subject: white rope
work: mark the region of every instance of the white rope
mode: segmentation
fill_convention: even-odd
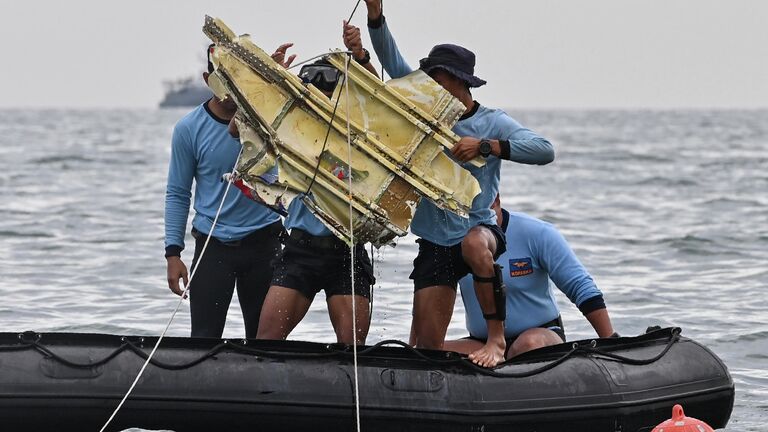
[[[349,214],[350,256],[350,273],[352,292],[352,319],[353,341],[353,357],[355,404],[356,416],[356,426],[357,432],[361,431],[360,420],[360,408],[359,393],[358,370],[356,308],[355,277],[355,244],[353,228],[352,181],[352,157],[351,136],[349,86],[349,64],[351,56],[347,54],[345,64],[345,78],[346,112],[348,155],[348,164]]]
[[[166,334],[182,303],[186,296],[188,290],[206,251],[224,204],[228,192],[235,176],[230,175],[223,196],[212,224],[211,228],[197,261],[197,265],[193,268],[187,283],[174,310],[169,319],[166,325],[135,379],[124,396],[107,421],[99,431],[102,432],[107,428],[126,401],[137,384]],[[236,161],[239,159],[243,149],[241,145]],[[232,172],[235,173],[234,166]]]

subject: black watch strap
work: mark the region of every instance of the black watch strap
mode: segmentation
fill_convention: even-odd
[[[361,59],[355,58],[353,55],[354,60],[360,65],[364,65],[370,62],[371,58],[370,53],[367,49],[363,48],[364,53],[364,57]]]

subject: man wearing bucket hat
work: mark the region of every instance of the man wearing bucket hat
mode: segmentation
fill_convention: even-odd
[[[474,75],[475,55],[466,48],[451,44],[442,44],[434,46],[428,56],[420,61],[420,68],[465,105],[467,110],[452,129],[462,138],[450,152],[457,161],[467,162],[480,155],[486,159],[486,166],[478,168],[470,164],[463,164],[480,183],[482,192],[474,199],[469,220],[440,209],[426,199],[421,201],[413,218],[411,229],[418,237],[419,249],[410,278],[414,280],[414,308],[412,342],[419,348],[442,349],[455,300],[457,281],[470,272],[473,276],[475,290],[488,328],[488,338],[484,346],[469,354],[470,359],[478,365],[491,368],[503,360],[506,344],[504,336],[505,298],[500,267],[493,262],[506,248],[504,233],[499,228],[491,205],[499,190],[501,160],[510,160],[519,163],[545,165],[554,159],[553,147],[548,141],[522,126],[502,111],[485,107],[473,100],[470,89],[484,85],[485,81]],[[373,47],[381,63],[392,78],[402,77],[414,71],[400,54],[381,10],[381,0],[365,0],[368,11],[368,25]]]

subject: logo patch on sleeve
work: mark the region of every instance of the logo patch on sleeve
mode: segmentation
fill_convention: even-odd
[[[527,275],[533,273],[532,259],[529,257],[524,258],[509,259],[509,275],[512,277],[518,277]]]

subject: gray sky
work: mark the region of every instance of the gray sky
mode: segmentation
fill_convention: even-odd
[[[451,42],[466,46],[478,55],[476,74],[490,82],[474,94],[485,105],[513,108],[678,108],[745,108],[768,107],[768,1],[758,0],[577,0],[385,0],[385,15],[405,57],[415,66],[435,43]],[[349,16],[356,0],[257,0],[243,1],[167,0],[109,1],[104,0],[36,1],[2,1],[0,34],[5,48],[0,73],[0,107],[154,107],[163,96],[162,80],[202,73],[206,39],[201,30],[204,14],[220,17],[237,33],[250,33],[255,43],[270,52],[282,41],[292,41],[301,59],[341,46],[341,21]],[[365,6],[362,2],[352,22],[365,28]]]

